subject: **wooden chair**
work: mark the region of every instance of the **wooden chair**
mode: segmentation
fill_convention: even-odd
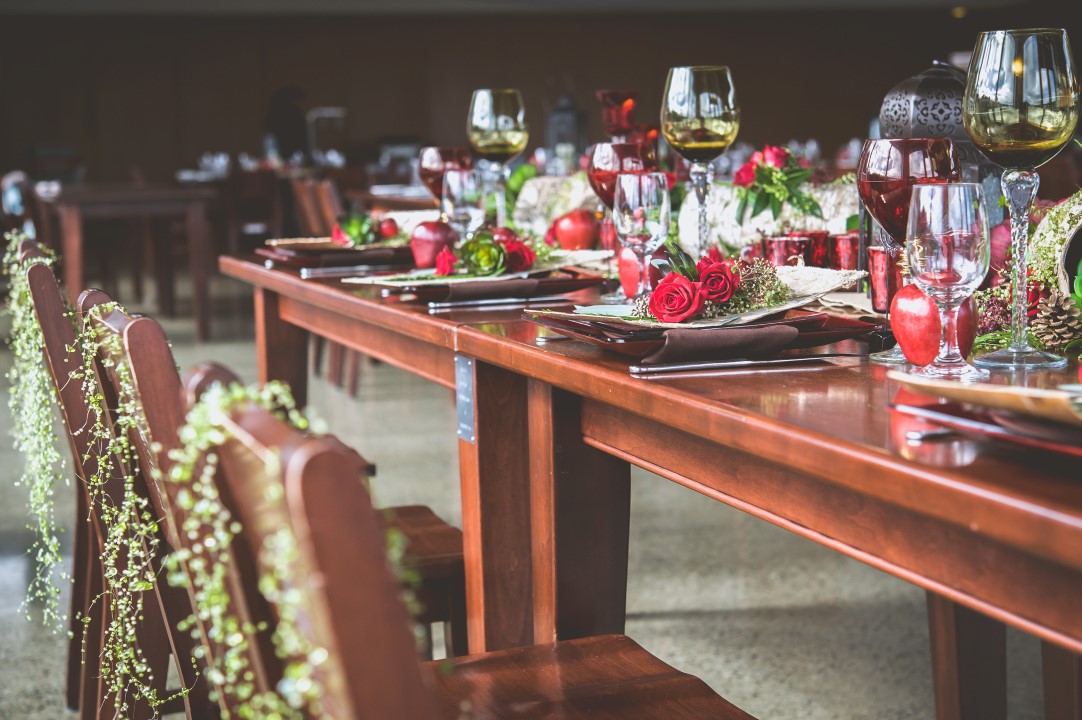
[[[148,317],[130,316],[115,310],[97,320],[99,332],[117,334],[142,405],[147,425],[146,434],[132,438],[146,475],[151,478],[154,466],[161,473],[167,473],[172,465],[166,450],[179,446],[178,431],[184,421],[185,412],[180,393],[181,383],[167,340],[159,324]],[[411,567],[421,578],[416,592],[424,610],[419,620],[426,626],[443,623],[447,655],[464,655],[467,650],[464,571],[461,531],[446,523],[426,506],[403,506],[388,509],[392,524],[405,535]],[[176,488],[169,482],[161,486],[151,483],[151,491],[164,516],[172,519],[170,527],[180,527],[183,519],[177,515]],[[83,293],[79,300],[79,314],[85,317],[94,307],[111,301],[103,292],[91,290]],[[186,546],[184,538],[178,533],[167,538],[174,547]],[[155,453],[150,450],[150,441],[159,444],[164,451]],[[235,383],[237,377],[220,375],[220,379]],[[266,658],[273,674],[273,652]],[[115,376],[109,373],[107,379],[117,389]],[[431,637],[429,633],[427,651],[431,653]]]
[[[77,477],[77,510],[74,546],[74,578],[69,616],[73,636],[69,642],[66,684],[66,704],[85,720],[114,717],[116,709],[101,680],[99,660],[106,623],[110,620],[108,604],[103,600],[93,603],[106,585],[99,556],[107,530],[99,514],[92,513],[88,481],[95,474],[98,460],[95,447],[84,432],[73,432],[84,427],[91,412],[79,383],[72,382],[68,374],[81,365],[80,355],[67,349],[76,346],[76,335],[57,281],[49,266],[34,262],[25,267],[35,312],[42,329],[46,362],[54,380]],[[177,626],[193,612],[186,594],[162,583],[144,596],[144,619],[137,631],[137,641],[151,669],[159,699],[175,695],[178,690],[165,687],[171,661],[188,693],[158,708],[157,713],[184,712],[187,718],[217,717],[204,682],[200,681],[192,661],[195,644],[188,631],[177,632]],[[104,501],[119,504],[123,495],[124,465],[119,463],[113,476],[106,481]],[[156,713],[145,702],[135,701],[129,709],[128,718],[150,718]],[[160,506],[141,475],[136,475],[136,491],[150,500],[153,508],[160,514]],[[23,262],[41,254],[37,244],[26,240],[20,248]],[[116,407],[116,396],[107,384],[101,385],[106,407]],[[169,548],[160,537],[155,568]],[[84,627],[78,616],[90,618],[85,628],[85,654],[82,650]]]
[[[282,237],[284,221],[277,171],[269,168],[249,171],[237,169],[230,178],[228,189],[228,251],[234,255],[240,253],[241,237],[253,237],[261,239]]]
[[[333,181],[327,180],[318,181],[307,178],[299,178],[291,181],[297,219],[302,235],[313,237],[329,237],[338,219],[343,213],[340,200]],[[359,389],[362,355],[337,343],[332,343],[319,336],[312,336],[313,366],[318,374],[321,367],[325,347],[327,358],[327,380],[337,387],[346,387],[351,396],[355,397]]]
[[[297,539],[301,575],[290,584],[306,593],[300,627],[317,647],[327,649],[331,660],[320,669],[327,715],[339,718],[379,718],[383,720],[453,719],[468,707],[468,718],[581,718],[622,720],[711,718],[746,720],[751,717],[719,696],[699,679],[673,669],[625,636],[613,634],[459,658],[449,673],[437,672],[437,664],[419,665],[413,651],[406,612],[388,567],[381,532],[362,479],[366,463],[359,455],[331,437],[313,437],[296,432],[258,407],[235,411],[229,429],[232,439],[220,449],[219,486],[223,500],[243,527],[242,535],[257,556],[275,530],[288,524]],[[206,380],[196,373],[186,385],[192,398]],[[277,472],[269,471],[264,458],[278,453]],[[279,503],[266,501],[272,492],[284,499]]]

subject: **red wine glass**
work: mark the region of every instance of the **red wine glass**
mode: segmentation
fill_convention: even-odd
[[[952,141],[948,138],[869,139],[863,147],[857,171],[857,182],[859,195],[868,212],[885,231],[891,242],[888,250],[894,257],[905,243],[912,189],[915,184],[938,184],[960,181],[962,168]],[[891,350],[873,354],[869,359],[882,364],[903,364],[907,361],[898,347]]]
[[[607,135],[616,143],[625,140],[631,133],[634,127],[633,117],[637,98],[637,90],[598,90],[595,94],[602,106],[604,130]]]
[[[468,149],[464,147],[441,147],[429,146],[421,149],[419,156],[419,167],[418,171],[421,181],[439,203],[443,190],[444,175],[449,170],[465,170],[472,169],[473,165],[472,157]]]

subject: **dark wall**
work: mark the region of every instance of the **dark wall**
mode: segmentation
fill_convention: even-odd
[[[305,89],[305,105],[345,105],[350,111],[345,132],[352,147],[363,150],[384,136],[415,136],[424,141],[463,145],[465,114],[473,87],[518,86],[524,91],[536,144],[543,141],[543,112],[567,89],[590,117],[592,138],[601,139],[600,116],[592,92],[599,87],[638,87],[642,118],[656,117],[667,67],[677,64],[727,64],[732,67],[743,114],[740,138],[758,144],[816,137],[828,153],[852,136],[862,136],[884,93],[895,83],[954,51],[970,49],[979,29],[1043,25],[1067,27],[1081,53],[1082,0],[1028,2],[1008,8],[970,12],[963,20],[953,19],[947,10],[735,13],[691,16],[655,15],[608,16],[225,18],[4,17],[0,56],[0,167],[29,166],[35,144],[74,145],[94,179],[124,179],[135,164],[152,179],[166,179],[207,150],[259,152],[266,101],[277,87],[293,84]]]

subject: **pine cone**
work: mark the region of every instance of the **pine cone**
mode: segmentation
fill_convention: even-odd
[[[1058,291],[1053,291],[1050,295],[1039,302],[1037,315],[1032,322],[1031,329],[1047,350],[1063,350],[1070,342],[1082,338],[1082,311],[1070,296]]]

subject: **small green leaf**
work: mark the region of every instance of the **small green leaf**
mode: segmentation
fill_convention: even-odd
[[[854,231],[859,229],[859,214],[855,214],[848,217],[846,221],[846,231],[849,232]]]
[[[751,217],[755,217],[765,210],[766,210],[770,203],[770,196],[766,193],[758,193],[755,197],[751,215]]]
[[[770,208],[774,219],[777,220],[782,210],[782,200],[779,196],[775,196],[771,198],[771,206]]]

